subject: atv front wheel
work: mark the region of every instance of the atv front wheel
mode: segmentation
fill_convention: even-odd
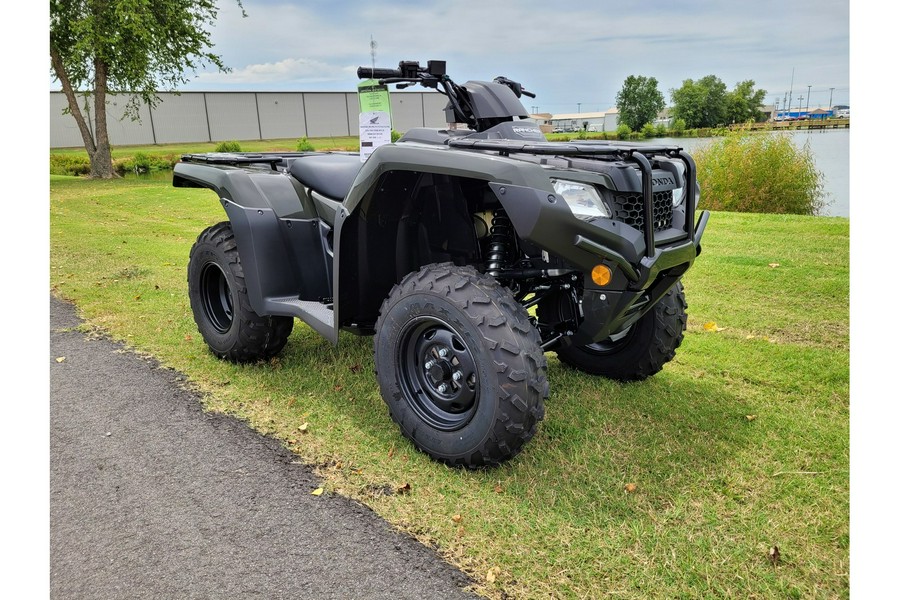
[[[472,268],[445,263],[429,265],[405,277],[384,302],[376,326],[374,349],[377,379],[393,420],[416,447],[438,460],[454,466],[477,467],[494,466],[515,456],[534,435],[544,414],[543,401],[550,391],[546,376],[546,360],[541,350],[539,335],[523,309],[506,288]]]
[[[679,281],[652,309],[620,337],[579,347],[571,346],[556,350],[561,362],[589,374],[602,376],[619,381],[635,381],[642,380],[659,372],[665,364],[674,358],[676,350],[682,341],[687,322],[686,303],[682,285]]]
[[[223,222],[203,230],[192,248],[188,268],[189,299],[196,324],[200,333],[211,350],[217,356],[235,362],[249,362],[272,357],[282,350],[293,328],[293,318],[280,316],[260,316],[253,311],[250,304],[239,254],[229,222]]]

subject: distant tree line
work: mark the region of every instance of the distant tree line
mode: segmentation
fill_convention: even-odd
[[[766,90],[756,90],[754,80],[747,80],[737,83],[730,92],[721,79],[712,74],[698,80],[686,79],[680,88],[670,90],[673,107],[672,117],[681,127],[690,129],[712,127],[751,121],[762,121],[765,117],[761,109],[766,95]],[[619,112],[619,121],[635,132],[654,120],[665,105],[663,94],[658,89],[656,78],[632,75],[627,77],[616,97],[616,105]]]

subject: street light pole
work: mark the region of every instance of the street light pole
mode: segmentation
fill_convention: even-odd
[[[794,68],[792,68],[792,75],[791,80],[790,91],[788,97],[788,116],[790,116],[790,110],[792,102],[792,93],[794,78]],[[798,112],[798,117],[799,115],[799,110]]]

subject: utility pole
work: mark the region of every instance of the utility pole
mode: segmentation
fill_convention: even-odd
[[[792,93],[794,78],[794,74],[795,68],[792,67],[792,74],[789,94],[788,97],[788,111],[789,115],[787,116],[790,116],[790,110],[792,103]],[[799,110],[798,112],[798,117],[799,115]]]
[[[833,88],[830,88],[829,109],[830,112],[832,109],[833,103],[832,105],[833,96],[833,92],[835,88],[831,87]]]
[[[811,85],[808,85],[807,104],[807,113],[809,113],[809,107],[811,91]]]
[[[578,112],[580,115],[581,109],[581,103],[579,103],[581,102],[577,103],[578,108]]]
[[[799,100],[798,113],[798,120],[801,116],[801,115],[803,108],[803,102],[804,98],[801,94],[798,99]]]

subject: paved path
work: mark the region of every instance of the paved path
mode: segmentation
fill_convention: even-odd
[[[365,507],[341,497],[315,497],[308,493],[318,485],[316,478],[275,441],[258,434],[233,417],[203,413],[198,398],[178,386],[178,374],[128,352],[108,340],[92,340],[71,328],[79,323],[72,306],[51,297],[50,370],[50,565],[51,599],[179,599],[183,598],[274,599],[474,598],[462,591],[468,579],[424,546],[395,531]]]

